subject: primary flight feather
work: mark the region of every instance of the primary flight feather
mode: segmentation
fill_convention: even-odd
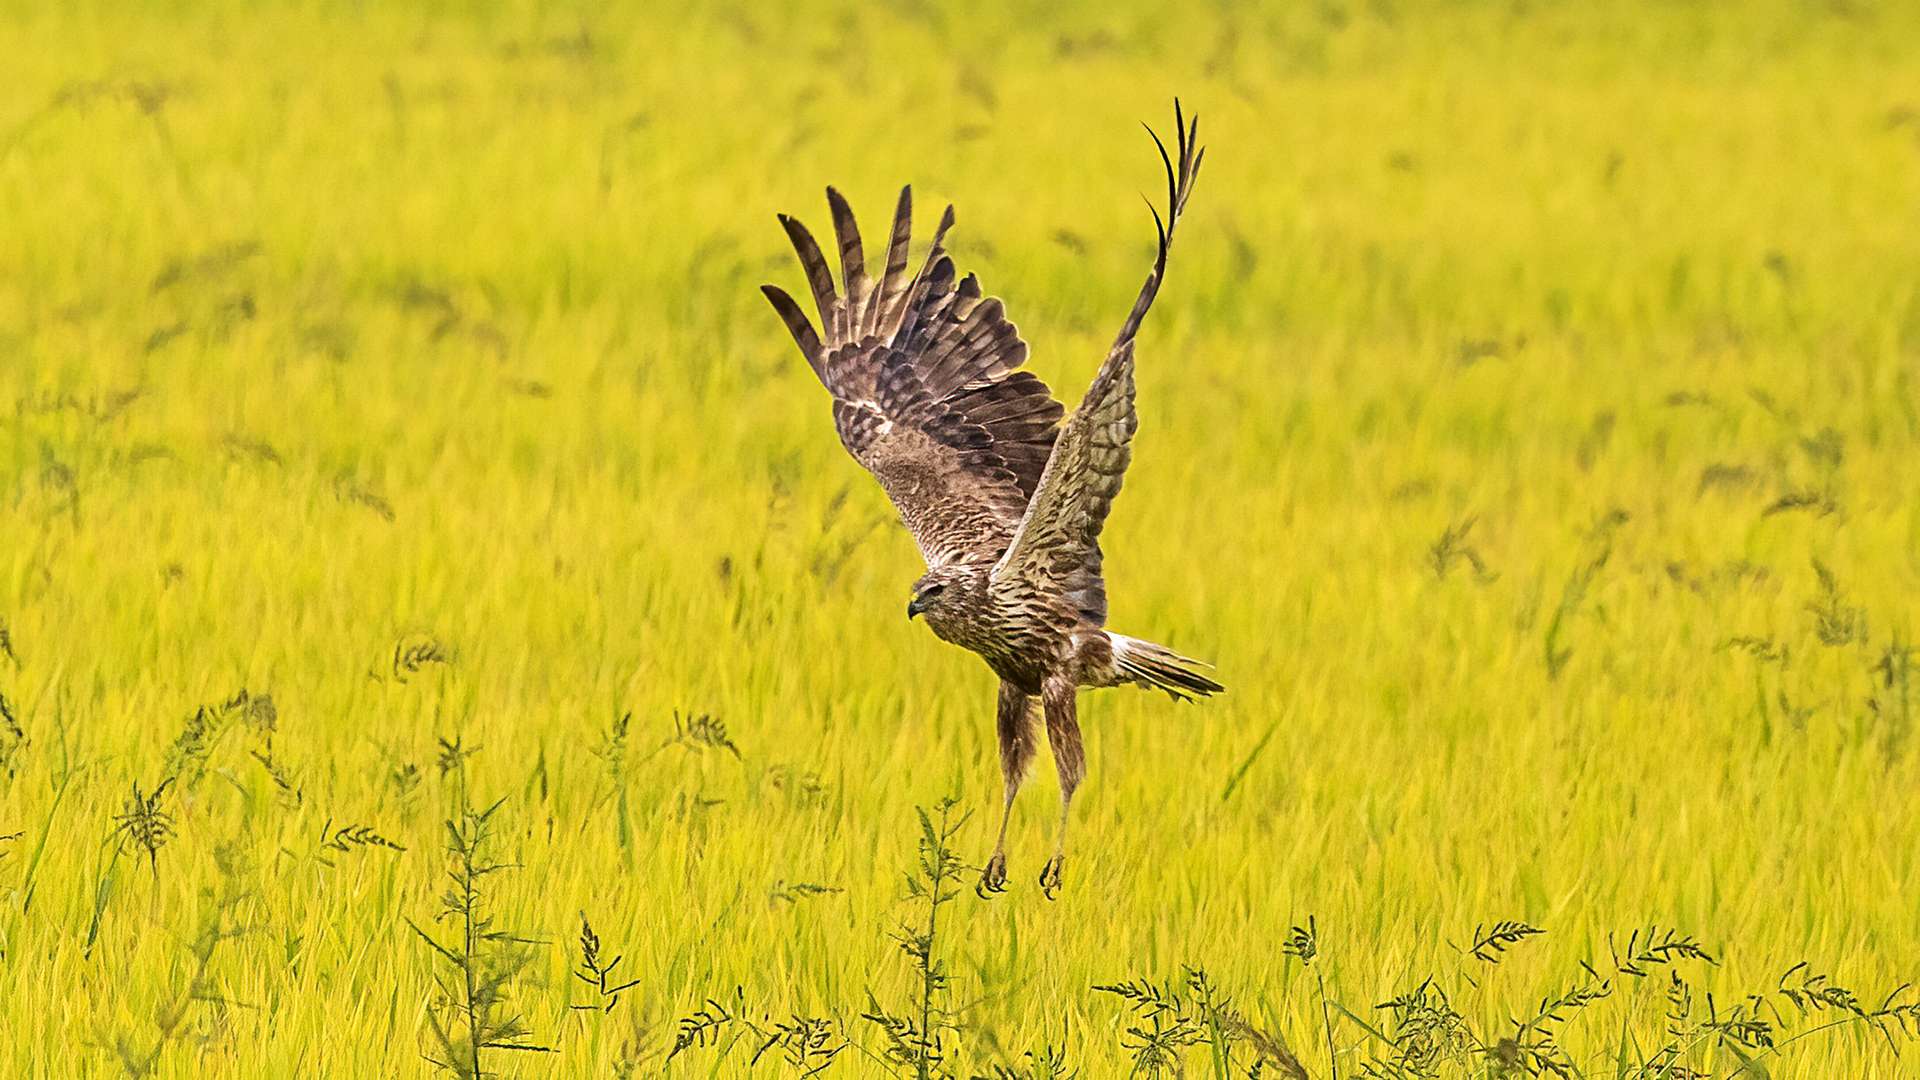
[[[1061,782],[1059,841],[1039,880],[1050,897],[1061,884],[1068,807],[1085,769],[1076,709],[1077,688],[1130,684],[1164,690],[1179,699],[1222,691],[1197,662],[1162,646],[1109,631],[1099,536],[1130,459],[1135,413],[1134,354],[1137,334],[1165,276],[1169,247],[1203,160],[1196,118],[1188,121],[1175,101],[1176,147],[1173,154],[1149,128],[1167,173],[1167,214],[1152,210],[1158,241],[1156,259],[1121,330],[1080,405],[1062,425],[1064,409],[1041,380],[1023,369],[1028,350],[998,299],[984,297],[973,274],[960,279],[942,244],[955,219],[947,207],[920,270],[907,274],[912,205],[910,187],[899,195],[883,269],[876,279],[867,272],[863,242],[851,210],[836,190],[827,191],[841,272],[838,288],[818,241],[795,218],[778,217],[799,257],[820,319],[818,330],[790,295],[772,284],[761,287],[831,397],[841,443],[884,487],[929,566],[908,603],[908,618],[923,614],[937,636],[980,654],[1001,680],[996,716],[1006,794],[998,839],[980,880],[982,896],[1004,889],[1006,820],[1036,748],[1035,701],[1040,705]]]

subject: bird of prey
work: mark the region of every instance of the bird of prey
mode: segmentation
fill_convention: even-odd
[[[1077,688],[1128,684],[1163,690],[1180,700],[1224,689],[1201,670],[1210,667],[1160,645],[1109,631],[1099,535],[1123,480],[1135,428],[1135,338],[1165,276],[1170,243],[1202,163],[1196,120],[1188,121],[1175,101],[1176,153],[1148,128],[1167,172],[1167,216],[1150,205],[1159,243],[1152,268],[1086,395],[1070,418],[1040,379],[1021,368],[1029,352],[998,298],[985,298],[973,274],[960,279],[942,243],[955,218],[947,207],[921,270],[907,274],[912,188],[900,193],[883,270],[870,277],[860,234],[846,200],[831,186],[826,190],[843,273],[838,288],[817,241],[795,218],[777,218],[795,248],[819,313],[818,330],[788,293],[770,284],[761,288],[828,392],[841,443],[885,488],[929,568],[913,586],[907,617],[922,615],[936,636],[978,653],[999,677],[997,723],[1005,801],[996,845],[976,888],[982,897],[1005,889],[1005,837],[1012,804],[1036,749],[1035,703],[1039,703],[1060,780],[1058,843],[1039,880],[1049,899],[1061,885],[1069,803],[1084,774],[1084,753],[1076,712]]]

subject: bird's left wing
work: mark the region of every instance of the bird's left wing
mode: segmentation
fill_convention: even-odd
[[[1135,408],[1134,351],[1136,335],[1165,275],[1170,241],[1202,162],[1203,150],[1197,145],[1197,117],[1188,121],[1176,100],[1177,162],[1149,127],[1166,167],[1170,211],[1164,220],[1153,210],[1158,240],[1157,257],[1131,311],[1085,397],[1062,430],[1012,543],[993,569],[996,580],[1013,575],[1048,580],[1064,592],[1086,622],[1099,627],[1105,623],[1107,608],[1099,537],[1131,457],[1130,442],[1138,426]]]
[[[1006,547],[1047,462],[1064,410],[1039,378],[1021,369],[1028,351],[998,298],[984,298],[973,275],[960,279],[941,243],[954,218],[950,206],[942,218],[924,266],[916,276],[906,274],[912,191],[901,191],[884,269],[877,280],[866,273],[863,245],[851,211],[838,191],[827,189],[844,279],[839,289],[814,237],[793,217],[779,217],[799,257],[820,315],[818,331],[788,293],[770,284],[762,288],[831,396],[836,427],[847,450],[881,482],[929,565],[991,559]]]

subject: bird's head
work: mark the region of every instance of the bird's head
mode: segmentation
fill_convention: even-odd
[[[909,620],[923,614],[929,614],[931,622],[952,606],[958,606],[958,597],[968,589],[973,579],[964,567],[951,566],[932,569],[914,584],[907,610]]]

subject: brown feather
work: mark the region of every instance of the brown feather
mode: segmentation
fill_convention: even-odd
[[[881,328],[897,324],[910,283],[905,273],[911,229],[912,203],[911,186],[902,188],[897,205],[886,267],[871,310],[871,318],[862,326],[865,333],[879,333]]]
[[[1153,212],[1157,241],[1156,258],[1114,343],[1081,404],[1062,430],[1014,539],[995,567],[994,577],[1040,577],[1062,591],[1077,608],[1083,620],[1094,626],[1104,626],[1107,610],[1100,535],[1131,458],[1131,440],[1139,425],[1134,405],[1134,342],[1164,278],[1172,236],[1191,192],[1203,154],[1197,143],[1197,120],[1189,125],[1176,104],[1177,163],[1157,134],[1148,129],[1161,155],[1168,185],[1168,213],[1164,223],[1156,208]]]
[[[823,328],[831,335],[838,304],[831,272],[817,243],[809,231],[796,219],[783,214],[777,217],[793,245],[809,284]]]
[[[822,344],[811,324],[790,295],[780,288],[769,284],[761,287],[764,294],[772,304],[800,348],[804,356],[817,375],[824,379],[823,368]]]
[[[827,187],[826,192],[838,245],[845,297],[840,310],[840,321],[835,328],[835,335],[846,340],[858,340],[858,313],[863,309],[869,286],[864,263],[864,250],[856,222],[843,196],[834,187]]]
[[[911,190],[903,188],[894,216],[885,268],[877,284],[866,275],[864,248],[852,210],[835,188],[826,192],[840,255],[843,293],[838,293],[826,260],[811,234],[792,217],[780,218],[805,272],[822,320],[817,332],[787,293],[770,285],[763,290],[821,381],[834,396],[836,426],[848,451],[881,481],[930,562],[994,558],[1007,545],[1045,466],[1064,408],[1052,398],[1044,382],[1019,369],[1028,351],[999,300],[986,298],[972,274],[960,280],[942,245],[954,219],[951,206],[944,211],[922,270],[910,280],[906,276],[911,216]]]

